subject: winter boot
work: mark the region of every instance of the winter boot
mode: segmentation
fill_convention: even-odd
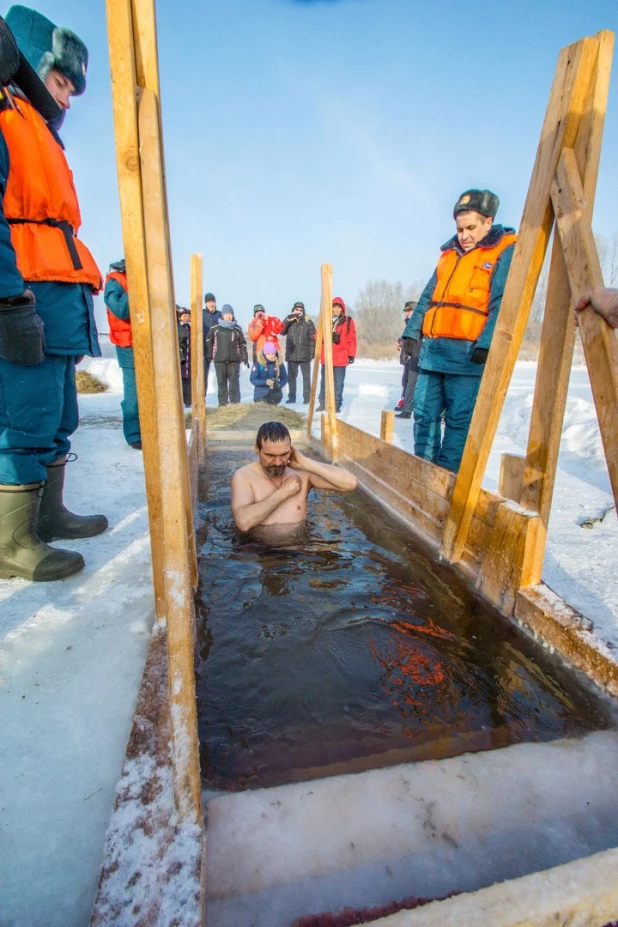
[[[92,537],[105,531],[108,526],[108,519],[103,515],[81,516],[69,511],[63,504],[63,492],[66,464],[66,458],[62,458],[47,468],[47,481],[44,486],[36,528],[37,534],[43,541],[48,542],[57,539],[78,539]]]
[[[40,504],[43,484],[36,483],[28,485],[14,486],[0,485],[0,578],[16,577],[43,582],[65,578],[82,569],[85,565],[82,556],[76,552],[50,547],[37,536],[35,528]]]

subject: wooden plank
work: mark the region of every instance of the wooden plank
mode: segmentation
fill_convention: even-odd
[[[534,544],[534,535],[538,529],[539,519],[538,514],[527,511],[511,500],[499,506],[489,542],[476,583],[476,588],[490,603],[505,614],[512,615],[514,608],[516,594],[520,587],[530,584],[529,566],[530,546]]]
[[[192,513],[188,491],[187,452],[181,398],[175,304],[169,267],[166,227],[167,223],[160,157],[161,145],[157,97],[153,91],[144,88],[139,104],[139,132],[148,273],[150,283],[154,372],[157,391],[157,414],[159,421],[160,476],[165,544],[164,574],[169,668],[169,694],[171,711],[175,797],[180,818],[201,826],[201,799],[193,654],[193,634],[194,612],[191,565]]]
[[[445,529],[441,552],[445,559],[454,562],[461,557],[508,387],[523,335],[545,254],[553,222],[553,212],[549,194],[562,148],[574,144],[585,107],[592,74],[597,58],[598,44],[595,39],[587,38],[561,51],[523,214],[510,272],[483,377],[454,491],[451,509]]]
[[[206,439],[206,426],[204,350],[202,296],[203,278],[203,263],[201,254],[191,254],[191,316],[192,320],[191,331],[192,393],[192,411],[193,427],[197,435],[197,445],[198,469],[202,468],[205,451]]]
[[[395,424],[394,419],[395,415],[393,410],[382,410],[381,414],[380,435],[381,440],[391,443],[393,442]]]
[[[522,490],[522,483],[524,471],[526,464],[526,458],[520,455],[516,455],[504,453],[501,456],[499,480],[499,492],[501,496],[519,503]]]
[[[307,424],[306,428],[307,438],[310,439],[315,407],[316,397],[318,393],[318,386],[320,370],[320,359],[323,340],[323,322],[321,308],[320,304],[320,309],[316,334],[316,345],[311,384],[310,402],[307,414]]]
[[[328,433],[329,437],[329,443],[327,456],[335,463],[338,458],[338,438],[333,366],[332,333],[332,264],[321,264],[321,311],[325,361],[324,371],[325,377],[325,408],[329,423]]]
[[[574,152],[565,148],[560,158],[552,193],[558,231],[565,257],[573,297],[603,284],[602,274],[589,218],[588,206],[581,182]],[[618,342],[615,331],[591,308],[582,313],[579,325],[611,483],[615,500],[618,507]]]
[[[582,671],[599,685],[613,695],[618,697],[618,660],[592,632],[592,623],[565,602],[543,583],[520,590],[517,595],[514,614],[516,619],[529,628],[545,642],[554,648],[574,666]]]
[[[123,240],[131,307],[131,317],[147,502],[156,614],[159,620],[165,612],[163,572],[164,550],[158,451],[158,427],[151,341],[150,298],[148,283],[142,199],[137,115],[135,59],[133,51],[133,28],[130,0],[106,0],[118,182]]]
[[[538,362],[534,398],[520,501],[525,508],[540,513],[540,522],[532,555],[531,580],[533,584],[540,582],[541,578],[565,410],[575,337],[572,301],[567,269],[559,236],[555,236],[553,246]],[[587,217],[590,222],[594,202],[609,84],[614,35],[606,31],[597,34],[597,57],[574,149],[586,197]]]

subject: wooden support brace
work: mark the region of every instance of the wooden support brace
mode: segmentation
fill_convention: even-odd
[[[193,427],[197,434],[197,443],[199,468],[203,467],[206,441],[205,377],[202,296],[203,271],[201,254],[191,254],[191,316],[192,320],[191,331],[192,413]]]
[[[561,51],[544,124],[509,275],[454,491],[451,508],[445,527],[441,550],[442,556],[453,563],[461,558],[479,494],[482,480],[524,331],[553,224],[553,212],[550,193],[562,148],[574,146],[589,100],[589,90],[598,63],[599,37],[585,39]]]
[[[579,295],[594,287],[603,285],[602,275],[591,226],[586,217],[586,201],[573,149],[565,148],[562,153],[552,188],[552,197],[560,239],[564,253],[572,294]],[[618,507],[618,341],[614,330],[593,310],[589,309],[583,313],[580,322],[581,335],[611,483],[615,500]]]
[[[133,25],[130,0],[107,0],[107,17],[118,180],[124,250],[127,272],[132,331],[148,511],[156,615],[160,620],[165,612],[165,597],[163,579],[164,548],[158,454],[159,442],[152,354],[150,308],[142,198],[137,115],[136,74]]]
[[[326,412],[329,422],[330,450],[330,458],[334,463],[338,460],[337,424],[333,364],[332,335],[332,264],[321,264],[321,312],[325,362],[324,368],[325,384],[325,404]]]
[[[381,414],[380,435],[381,440],[391,443],[393,442],[395,422],[394,419],[396,414],[391,410],[382,410]]]
[[[154,91],[143,88],[139,104],[139,128],[143,199],[148,269],[151,298],[154,373],[157,395],[157,415],[159,419],[159,442],[161,491],[164,501],[162,512],[166,543],[164,569],[169,670],[168,677],[173,746],[175,797],[179,815],[199,825],[201,820],[201,799],[193,657],[192,540],[194,545],[192,522],[187,520],[187,510],[190,505],[185,431],[179,377],[177,328],[172,283],[170,274],[166,230],[167,222],[160,155],[161,149],[158,102]]]
[[[516,594],[521,587],[530,584],[530,563],[534,550],[535,536],[540,519],[536,513],[527,512],[514,502],[509,501],[500,505],[497,511],[489,542],[477,579],[476,588],[488,601],[505,614],[511,615],[514,609]]]
[[[522,489],[522,481],[526,462],[526,458],[522,456],[503,453],[501,457],[498,491],[501,496],[519,503]]]

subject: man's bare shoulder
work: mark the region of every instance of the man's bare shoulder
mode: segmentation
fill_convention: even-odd
[[[251,477],[259,476],[260,469],[258,462],[252,462],[241,467],[234,472],[233,476],[233,480],[242,480],[251,479]]]

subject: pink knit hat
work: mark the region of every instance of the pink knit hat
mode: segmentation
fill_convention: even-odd
[[[263,347],[263,351],[264,355],[270,354],[272,353],[276,354],[277,350],[276,346],[271,342],[266,342]]]

